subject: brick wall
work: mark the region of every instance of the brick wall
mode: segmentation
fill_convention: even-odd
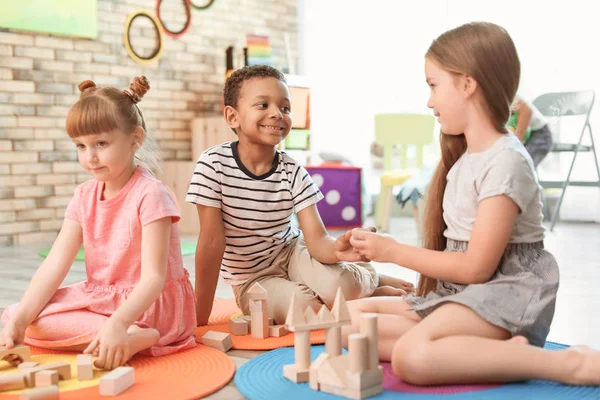
[[[234,44],[236,52],[243,47],[247,33],[268,34],[270,38],[275,66],[285,66],[284,33],[288,33],[293,51],[297,49],[297,0],[216,0],[212,7],[204,11],[192,10],[192,24],[187,33],[176,40],[164,34],[163,52],[159,61],[149,65],[136,64],[127,55],[122,42],[124,23],[131,12],[144,9],[154,14],[155,0],[97,0],[98,38],[92,40],[0,30],[0,245],[28,243],[53,240],[61,225],[65,209],[77,184],[90,178],[78,164],[75,149],[64,128],[64,121],[69,108],[78,98],[77,84],[91,78],[99,85],[109,85],[126,88],[134,75],[147,75],[152,88],[140,104],[150,133],[158,139],[165,160],[191,160],[191,120],[197,116],[213,114],[219,111],[225,71],[225,48]],[[182,25],[183,9],[180,0],[163,0],[161,15],[168,27],[175,31]],[[133,45],[136,50],[150,52],[154,44],[152,26],[143,20],[135,24]]]

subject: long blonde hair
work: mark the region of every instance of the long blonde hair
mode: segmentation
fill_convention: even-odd
[[[134,156],[136,164],[156,173],[160,170],[161,159],[159,150],[155,140],[148,132],[141,109],[136,105],[150,88],[149,83],[145,76],[134,78],[128,90],[122,90],[112,87],[98,88],[93,81],[87,80],[80,83],[78,87],[81,93],[80,98],[71,108],[66,118],[66,128],[68,135],[72,138],[87,135],[109,132],[118,129],[127,134],[132,134],[137,127],[142,127],[145,132],[144,143]]]
[[[443,69],[455,74],[465,74],[470,76],[477,82],[484,108],[495,128],[500,132],[506,132],[505,126],[509,118],[511,105],[518,87],[520,76],[520,62],[514,43],[506,30],[499,26],[491,23],[476,22],[463,25],[444,33],[434,40],[425,56],[434,61]],[[424,248],[441,251],[446,248],[446,239],[443,234],[447,227],[443,218],[443,198],[446,185],[447,174],[458,159],[463,155],[467,148],[465,135],[446,135],[440,132],[441,160],[437,167],[426,195],[426,203],[424,219]],[[423,296],[436,289],[437,283],[436,279],[421,275],[416,293]]]

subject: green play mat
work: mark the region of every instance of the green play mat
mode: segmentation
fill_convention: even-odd
[[[181,242],[181,251],[183,256],[195,254],[196,246],[196,242]],[[84,261],[84,250],[85,249],[81,248],[78,253],[76,257],[76,261]],[[41,250],[39,254],[44,258],[48,256],[50,248]]]

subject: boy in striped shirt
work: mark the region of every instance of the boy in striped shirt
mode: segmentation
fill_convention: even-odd
[[[300,306],[311,306],[316,312],[324,302],[331,309],[337,288],[341,287],[347,300],[376,295],[402,295],[413,291],[413,286],[405,281],[377,274],[370,263],[356,254],[349,243],[350,232],[336,239],[327,234],[315,205],[323,196],[305,169],[284,152],[275,148],[288,134],[292,126],[290,96],[284,75],[272,67],[262,65],[243,68],[234,72],[227,80],[224,91],[224,118],[238,136],[238,141],[224,143],[204,151],[198,160],[186,199],[197,205],[201,228],[196,253],[196,289],[197,321],[199,325],[206,325],[211,311],[219,273],[227,283],[231,284],[238,305],[245,315],[250,313],[246,291],[257,281],[269,292],[268,311],[277,324],[283,324],[293,291]],[[291,222],[294,211],[298,218],[300,230]]]

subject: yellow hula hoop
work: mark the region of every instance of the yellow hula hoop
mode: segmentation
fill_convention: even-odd
[[[162,53],[164,39],[162,33],[162,25],[159,19],[155,16],[144,10],[140,10],[132,13],[128,16],[123,34],[124,45],[129,56],[132,59],[136,62],[142,64],[149,64],[159,59]],[[130,35],[130,30],[134,19],[140,17],[145,17],[149,18],[154,26],[158,41],[158,45],[149,57],[143,57],[138,55],[131,46]]]

